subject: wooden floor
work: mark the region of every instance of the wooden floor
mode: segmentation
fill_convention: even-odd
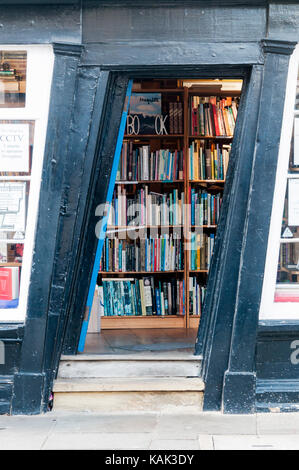
[[[194,354],[194,349],[197,329],[184,329],[179,328],[175,329],[138,329],[116,330],[104,330],[100,333],[91,333],[87,334],[86,345],[83,354],[137,354],[139,355],[148,353],[161,355],[165,353]]]

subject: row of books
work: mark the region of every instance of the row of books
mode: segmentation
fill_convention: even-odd
[[[109,214],[108,225],[113,226],[141,226],[145,225],[156,226],[161,225],[165,226],[170,225],[184,225],[184,192],[181,192],[177,189],[162,194],[157,192],[149,191],[148,186],[144,185],[133,195],[128,192],[126,188],[122,188],[119,185],[114,192],[111,208]]]
[[[179,280],[173,279],[169,281],[160,281],[151,276],[138,279],[134,278],[120,279],[111,278],[102,280],[102,286],[98,286],[100,291],[99,295],[102,306],[100,313],[101,316],[148,316],[185,315],[185,293],[184,280]]]
[[[109,272],[137,272],[176,271],[184,269],[184,259],[183,244],[182,240],[174,238],[170,235],[166,234],[155,238],[149,238],[136,240],[132,242],[125,240],[106,238],[104,244],[103,252],[100,265],[100,271]]]
[[[206,290],[206,287],[200,282],[199,281],[196,276],[190,276],[189,281],[189,314],[192,315],[201,315],[202,311],[202,307],[204,302]]]
[[[234,132],[235,124],[237,116],[237,111],[238,99],[229,97],[223,98],[212,96],[208,97],[192,96],[190,99],[190,134],[193,136],[232,136]]]
[[[189,198],[190,202],[189,206],[190,210],[189,220],[193,226],[212,225],[217,225],[218,223],[220,213],[220,209],[222,198],[222,194],[211,194],[204,190],[197,190],[194,188],[189,188],[190,194]]]
[[[172,134],[183,134],[183,103],[181,102],[170,102],[168,103],[169,109],[169,133]]]
[[[184,178],[183,157],[183,151],[177,150],[172,151],[168,149],[162,149],[151,152],[150,150],[150,146],[146,145],[136,148],[133,147],[133,142],[124,140],[121,153],[119,165],[116,177],[116,181],[136,181],[140,180],[153,181],[168,181],[181,180]]]
[[[190,270],[196,271],[197,270],[209,270],[210,265],[214,247],[215,236],[214,232],[213,234],[200,233],[194,232],[193,236],[190,241],[189,260],[189,264]]]
[[[231,146],[229,145],[220,145],[201,140],[194,140],[189,147],[189,180],[203,180],[208,179],[221,180],[225,180],[227,171]]]

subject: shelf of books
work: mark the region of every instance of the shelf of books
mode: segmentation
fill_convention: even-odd
[[[107,229],[96,290],[101,306],[101,325],[102,329],[135,328],[192,328],[198,326],[203,305],[221,205],[242,82],[237,80],[203,81],[163,80],[134,82],[133,90]]]

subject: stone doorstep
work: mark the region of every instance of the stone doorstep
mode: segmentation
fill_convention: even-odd
[[[120,378],[161,377],[159,378],[180,377],[184,378],[189,377],[199,378],[200,374],[201,361],[193,356],[188,357],[184,356],[178,360],[159,357],[158,358],[152,355],[142,356],[140,359],[136,360],[135,356],[127,355],[123,355],[119,360],[118,356],[110,358],[96,355],[96,359],[92,356],[85,355],[78,360],[61,360],[59,366],[58,379],[93,378]]]
[[[156,353],[143,352],[145,353],[117,354],[111,354],[113,355],[105,354],[88,354],[66,355],[62,355],[60,362],[83,361],[101,361],[99,362],[108,361],[159,361],[163,360],[168,361],[186,361],[199,362],[203,359],[201,355],[196,356],[191,354],[179,353],[175,352],[174,354],[167,352],[162,352]]]
[[[165,392],[170,391],[195,391],[199,392],[204,391],[204,383],[201,378],[175,377],[160,377],[154,378],[150,377],[114,378],[107,377],[109,378],[60,378],[55,381],[53,389],[54,393],[81,392],[118,392],[123,391],[132,392],[136,391],[137,392],[142,391],[146,392],[157,391]]]

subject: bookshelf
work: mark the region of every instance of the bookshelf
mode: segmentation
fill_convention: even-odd
[[[129,282],[135,286],[146,278],[152,278],[151,292],[154,305],[157,286],[162,299],[171,314],[157,314],[157,304],[155,308],[155,315],[141,314],[106,313],[101,319],[101,329],[144,328],[198,328],[204,294],[217,227],[229,156],[237,110],[237,102],[242,87],[222,90],[218,82],[216,87],[197,84],[184,86],[184,80],[156,80],[134,82],[132,93],[152,97],[156,94],[161,94],[161,116],[168,116],[167,134],[143,133],[134,133],[136,128],[128,126],[124,138],[120,165],[114,193],[113,211],[108,224],[104,249],[97,283],[111,287],[114,302]],[[144,209],[138,224],[128,218],[131,201],[142,201]],[[175,200],[175,212],[163,219],[163,203],[169,208]],[[168,265],[159,264],[159,270],[155,267],[156,258],[165,256],[169,261]],[[155,204],[161,208],[156,220],[151,209]],[[136,233],[141,241],[129,240],[131,231]],[[207,128],[199,130],[199,123],[203,124],[205,117]],[[155,244],[160,248],[160,243],[168,246],[159,252]],[[120,212],[125,203],[125,221]],[[125,253],[126,262],[120,259],[119,253]],[[128,270],[122,266],[132,260]],[[145,259],[135,261],[137,256],[142,258],[145,251]],[[180,248],[175,244],[179,235]],[[203,112],[207,113],[204,117],[199,115]],[[176,290],[174,298],[171,289]],[[176,301],[181,295],[180,304]],[[161,205],[157,204],[157,200],[162,201]],[[119,237],[118,242],[112,240]]]

